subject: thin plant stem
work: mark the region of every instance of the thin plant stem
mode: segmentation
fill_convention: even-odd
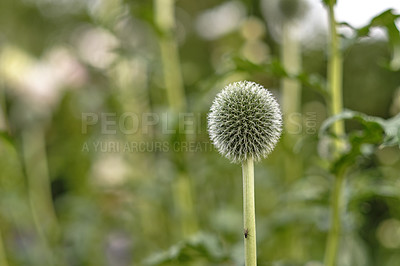
[[[335,115],[341,113],[343,109],[342,81],[342,57],[339,45],[339,37],[337,33],[336,27],[336,23],[334,11],[334,0],[331,0],[329,6],[329,14],[330,36],[331,39],[329,43],[328,75],[328,79],[331,97],[330,107],[330,111],[331,115]],[[344,124],[342,120],[333,123],[333,131],[336,136],[342,136],[344,133]],[[341,146],[339,139],[335,144],[336,152]]]
[[[183,82],[182,76],[179,56],[176,39],[174,35],[175,22],[174,7],[174,0],[155,0],[155,13],[156,23],[160,31],[161,31],[159,41],[162,63],[165,87],[166,87],[168,101],[172,111],[177,113],[185,111],[186,105]]]
[[[185,173],[180,173],[174,183],[174,195],[177,196],[175,200],[178,204],[179,203],[181,215],[183,220],[182,225],[182,231],[185,236],[187,236],[197,231],[197,222],[196,218],[193,214],[194,207],[191,192],[191,185],[189,176]]]
[[[0,129],[6,131],[12,139],[12,144],[17,153],[19,160],[24,171],[25,176],[29,179],[26,169],[28,165],[27,147],[24,147],[25,142],[23,136],[22,138],[23,140],[21,144],[22,146],[22,151],[18,152],[18,149],[16,145],[16,141],[12,135],[12,133],[9,122],[7,118],[7,110],[5,105],[6,103],[5,88],[3,83],[0,79],[0,119],[4,123],[0,125]],[[43,247],[45,258],[42,258],[43,263],[47,262],[48,265],[53,265],[51,253],[42,226],[42,224],[39,220],[37,212],[35,210],[31,196],[31,187],[28,187],[29,209],[30,209],[35,230],[38,236],[40,244]],[[7,266],[6,251],[4,247],[3,242],[2,232],[0,232],[0,266]],[[22,237],[22,244],[26,247],[27,245]],[[12,210],[11,212],[12,216],[14,216]],[[16,220],[15,216],[12,218]],[[34,163],[29,165],[35,165]]]
[[[336,176],[334,183],[334,187],[333,194],[331,200],[331,206],[332,210],[331,215],[331,227],[328,235],[328,239],[326,247],[325,266],[335,266],[337,263],[338,244],[339,244],[341,228],[341,214],[343,209],[342,196],[342,191],[344,180],[344,172]]]
[[[6,105],[6,96],[5,87],[1,79],[0,81],[0,130],[7,132],[9,134],[11,134],[9,123],[7,118],[6,117],[7,110]]]
[[[300,112],[301,98],[301,85],[299,81],[293,78],[282,78],[282,93],[283,99],[282,104],[284,116],[285,116],[284,121],[286,121],[284,124],[285,130],[290,133],[294,132],[298,129],[298,125],[301,124],[300,118],[301,117],[295,114]],[[289,75],[295,75],[299,74],[301,67],[301,56],[300,43],[293,35],[293,30],[290,22],[284,22],[282,29],[282,47],[281,58],[283,66]]]
[[[242,163],[243,179],[243,201],[244,223],[244,236],[245,258],[245,266],[253,266],[257,265],[256,244],[256,233],[255,210],[255,204],[254,181],[254,164],[253,159],[250,158]]]
[[[290,77],[285,77],[281,80],[282,102],[282,106],[284,118],[284,130],[288,133],[284,137],[283,141],[287,151],[285,155],[284,161],[285,181],[289,184],[301,177],[302,170],[302,165],[298,155],[293,153],[293,148],[300,135],[301,115],[301,84],[297,79],[292,77],[300,74],[302,62],[301,51],[301,45],[299,39],[295,36],[295,32],[292,20],[285,20],[282,26],[281,61],[285,70]],[[284,236],[288,238],[288,243],[290,243],[287,248],[292,259],[303,260],[305,253],[304,247],[297,242],[302,241],[298,236],[298,226],[294,225],[284,232]],[[287,206],[291,208],[289,201]]]
[[[343,110],[342,87],[342,57],[339,45],[339,37],[337,33],[335,16],[334,11],[335,0],[330,0],[328,6],[329,14],[330,36],[331,39],[329,43],[328,75],[328,79],[331,97],[330,110],[331,115],[339,114]],[[341,231],[341,222],[342,206],[341,202],[342,194],[342,189],[345,177],[344,171],[339,171],[335,177],[333,194],[331,200],[331,216],[330,229],[327,240],[325,258],[324,260],[325,266],[335,266],[337,262],[337,257]],[[332,130],[335,136],[339,137],[344,135],[344,125],[343,121],[337,121],[333,126]],[[337,156],[343,145],[339,138],[334,141],[334,152]]]
[[[45,152],[43,130],[38,127],[31,127],[28,133],[28,130],[22,133],[22,148],[24,164],[28,181],[28,194],[30,206],[32,212],[34,223],[40,239],[42,241],[49,264],[54,264],[54,257],[50,249],[56,243],[59,236],[59,228],[54,207],[52,200],[50,182],[47,166],[47,160]]]
[[[7,266],[9,265],[7,261],[6,252],[4,247],[2,234],[0,231],[0,266]]]
[[[25,165],[28,179],[29,192],[32,203],[37,209],[39,217],[46,217],[46,221],[41,223],[46,229],[46,233],[48,238],[54,237],[58,232],[58,224],[52,199],[50,179],[48,169],[43,132],[41,128],[37,127],[31,127],[30,130],[22,133],[22,141]]]
[[[175,34],[175,5],[174,7],[175,0],[155,0],[155,21],[157,26],[160,31],[159,42],[161,57],[164,80],[169,106],[172,112],[173,116],[178,117],[180,112],[186,112],[186,104],[184,88],[181,68],[178,47]],[[186,170],[185,170],[177,164],[177,168],[180,168],[177,178],[174,180],[173,189],[175,204],[180,214],[182,233],[185,237],[194,233],[198,230],[197,221],[193,205],[193,198],[191,181]],[[176,156],[180,156],[179,161],[185,161],[184,154],[180,153]],[[184,141],[186,136],[183,133],[179,138],[180,141]]]

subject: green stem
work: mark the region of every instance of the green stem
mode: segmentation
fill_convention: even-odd
[[[47,257],[49,265],[54,265],[54,257],[51,251],[51,249],[57,241],[59,234],[59,228],[53,203],[51,194],[50,177],[49,179],[47,160],[45,152],[45,146],[42,128],[33,126],[22,133],[22,143],[23,161],[25,166],[26,174],[28,181],[28,196],[35,226],[43,245],[48,258]]]
[[[1,131],[5,131],[9,134],[11,134],[10,129],[10,127],[8,123],[8,119],[6,117],[6,94],[5,87],[3,84],[2,80],[0,80],[0,129]]]
[[[329,6],[329,14],[330,36],[331,39],[329,45],[328,74],[328,79],[329,85],[331,92],[331,96],[330,111],[331,115],[335,115],[341,113],[343,109],[342,82],[342,57],[339,45],[339,37],[337,33],[336,27],[336,23],[334,11],[334,2],[335,1],[331,0]],[[335,135],[340,136],[344,134],[344,124],[342,120],[336,122],[333,126],[333,130]],[[337,141],[336,148],[339,149],[340,144]]]
[[[335,115],[341,113],[343,109],[342,88],[342,57],[339,45],[339,37],[337,33],[335,16],[334,11],[335,0],[330,0],[328,5],[329,13],[330,36],[331,38],[329,45],[328,74],[328,79],[331,96],[330,109],[330,114]],[[327,239],[325,259],[325,266],[335,266],[337,261],[338,245],[340,240],[341,228],[341,221],[342,207],[341,200],[342,188],[345,177],[344,171],[339,171],[335,177],[334,188],[331,205],[331,227]],[[343,136],[345,131],[343,120],[336,122],[333,126],[333,134],[338,137]],[[335,139],[334,148],[335,155],[338,155],[344,144],[339,139]]]
[[[174,33],[175,25],[174,4],[174,0],[155,0],[155,18],[157,26],[161,32],[161,35],[159,39],[160,51],[161,55],[164,79],[169,104],[172,110],[177,113],[180,112],[184,112],[186,108],[186,104],[179,55],[176,39]]]
[[[186,104],[184,88],[181,68],[178,47],[175,34],[175,8],[174,4],[175,0],[154,0],[155,8],[155,21],[157,26],[160,31],[159,43],[163,70],[164,82],[170,109],[175,117],[178,117],[179,113],[186,111]],[[191,181],[186,170],[182,169],[177,163],[177,168],[180,168],[178,175],[173,184],[175,205],[178,209],[181,219],[181,227],[183,236],[188,236],[196,232],[198,227],[195,212],[193,206],[192,186]],[[176,155],[179,157],[178,161],[185,161],[184,154],[180,153]],[[183,136],[178,136],[178,141],[185,141],[184,133]]]
[[[254,183],[254,164],[253,159],[249,158],[242,164],[243,178],[243,201],[244,223],[244,235],[245,257],[245,266],[257,266],[256,243],[256,234],[255,211],[255,206]]]
[[[6,252],[3,244],[3,240],[1,232],[0,233],[0,266],[8,266],[7,258],[6,256]]]
[[[283,111],[286,123],[284,123],[285,130],[290,134],[298,134],[299,126],[301,122],[299,114],[301,102],[301,85],[298,80],[291,78],[283,78],[281,82],[283,99]],[[290,22],[285,22],[283,26],[282,45],[282,49],[281,58],[283,66],[289,75],[295,75],[299,74],[301,67],[301,54],[299,41],[293,36],[292,31],[293,30]]]
[[[194,208],[191,190],[192,185],[191,185],[189,176],[184,172],[178,175],[175,180],[173,190],[174,188],[175,202],[179,208],[180,214],[182,221],[182,232],[184,236],[189,236],[194,233],[198,230],[196,217],[193,213]]]
[[[326,248],[325,261],[324,266],[335,266],[337,262],[338,245],[339,243],[341,231],[341,216],[343,207],[342,200],[342,191],[344,180],[344,173],[340,174],[335,178],[334,185],[334,189],[331,201],[331,227],[328,236]]]
[[[49,266],[53,264],[51,260],[51,253],[44,234],[41,221],[38,219],[38,215],[35,210],[33,202],[31,196],[31,192],[32,188],[29,185],[28,190],[29,203],[33,221],[36,232],[39,238],[40,243],[43,248],[43,251],[45,255],[45,258],[41,258],[44,265],[46,260]],[[6,103],[5,89],[4,85],[0,79],[0,107],[1,105],[0,114],[0,119],[3,119],[4,123],[3,125],[0,125],[0,130],[7,131],[11,138],[13,138],[13,148],[18,149],[15,145],[16,141],[13,137],[12,134],[7,117],[6,110],[5,101]],[[32,161],[30,158],[31,157],[30,153],[26,140],[25,135],[30,135],[27,133],[23,133],[26,134],[22,136],[22,152],[23,153],[19,154],[21,164],[23,165],[25,169],[30,168],[40,168],[40,164],[32,163],[28,163]],[[8,266],[7,262],[6,251],[3,242],[2,232],[0,232],[0,266]],[[29,172],[25,170],[25,174],[28,180],[30,176],[31,176]],[[42,180],[42,176],[39,176],[39,179]],[[16,219],[15,217],[12,218]],[[36,141],[33,142],[36,143]]]
[[[287,19],[282,26],[281,62],[284,68],[290,77],[286,77],[281,80],[282,102],[282,106],[284,118],[284,129],[288,134],[284,135],[283,141],[286,152],[284,159],[285,182],[289,186],[294,181],[300,178],[302,173],[302,164],[298,155],[293,153],[293,148],[295,144],[300,136],[302,127],[301,110],[301,83],[295,78],[290,78],[300,74],[302,62],[301,51],[301,45],[298,39],[294,34],[293,22]],[[299,235],[299,229],[297,225],[293,225],[284,232],[284,237],[288,238],[288,245],[286,249],[291,259],[302,261],[304,258],[306,250],[298,243],[302,241]],[[287,202],[287,208],[296,208],[295,206],[291,206],[290,202]]]

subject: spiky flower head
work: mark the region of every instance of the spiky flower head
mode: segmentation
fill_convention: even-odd
[[[208,129],[211,140],[220,153],[235,163],[240,163],[250,158],[257,161],[268,156],[272,151],[276,145],[280,137],[282,130],[282,117],[279,105],[271,93],[266,89],[255,82],[243,81],[228,84],[216,97],[211,107],[208,117]]]

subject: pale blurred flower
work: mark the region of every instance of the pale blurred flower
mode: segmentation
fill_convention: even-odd
[[[91,172],[92,180],[94,184],[104,187],[109,187],[121,185],[125,182],[128,174],[130,170],[128,166],[123,158],[120,154],[112,153],[108,154],[105,150],[94,163]],[[99,143],[104,150],[108,145],[108,141],[103,142]]]
[[[253,40],[255,41],[249,41],[244,44],[241,50],[242,55],[248,60],[256,64],[260,64],[266,62],[268,58],[270,51],[268,46],[263,42],[258,40]]]
[[[242,3],[235,1],[230,1],[211,9],[204,12],[196,19],[196,25],[197,31],[201,37],[205,39],[212,40],[216,39],[235,30],[239,28],[242,20],[245,16],[245,9]]]
[[[104,69],[110,66],[116,58],[117,54],[113,50],[117,48],[119,44],[117,38],[107,31],[101,28],[84,28],[77,32],[76,40],[79,56],[87,63],[94,67]]]
[[[396,219],[392,218],[390,219],[384,220],[378,227],[376,231],[376,236],[379,241],[385,248],[394,249],[400,248],[400,221]]]
[[[266,30],[265,25],[262,20],[259,19],[255,17],[250,17],[243,22],[241,26],[241,33],[244,38],[249,41],[260,40],[266,34]]]
[[[261,9],[272,37],[277,41],[281,43],[283,24],[287,22],[291,25],[293,37],[294,37],[302,42],[304,46],[311,47],[316,46],[320,46],[323,39],[324,43],[327,40],[317,37],[326,35],[328,27],[327,11],[320,0],[297,0],[299,12],[291,11],[287,15],[282,9],[285,7],[280,4],[280,0],[262,0],[261,5]],[[304,7],[300,6],[304,5]]]
[[[113,266],[121,266],[130,265],[131,258],[132,254],[131,255],[132,247],[132,241],[129,236],[129,235],[123,232],[117,232],[113,232],[108,235],[107,239],[106,258],[107,256],[108,265]]]
[[[3,76],[6,83],[12,90],[11,92],[20,98],[21,102],[28,105],[29,108],[40,113],[46,113],[52,109],[59,101],[64,89],[74,87],[82,86],[86,80],[86,73],[85,69],[72,54],[69,50],[63,47],[55,47],[51,49],[40,59],[36,59],[17,47],[11,46],[6,46],[0,53],[0,75]]]
[[[241,26],[241,34],[245,40],[245,41],[241,49],[241,53],[243,57],[252,62],[256,64],[260,64],[266,62],[270,54],[270,50],[268,46],[262,39],[266,33],[265,23],[261,20],[255,17],[250,17],[243,22]]]

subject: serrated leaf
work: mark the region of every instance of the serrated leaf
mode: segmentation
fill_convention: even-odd
[[[392,118],[385,120],[379,117],[369,116],[360,112],[358,112],[346,109],[339,114],[330,117],[323,122],[320,128],[319,133],[320,136],[326,134],[328,129],[331,125],[337,121],[341,120],[356,119],[365,125],[369,124],[373,124],[378,125],[382,128],[385,134],[385,140],[395,138],[395,143],[391,145],[399,144],[398,132],[397,132],[400,126],[400,114]]]
[[[337,121],[341,120],[350,119],[354,118],[356,115],[359,115],[359,113],[354,111],[349,110],[345,110],[339,114],[332,116],[326,119],[321,125],[319,132],[320,137],[325,134],[331,125]]]
[[[348,110],[346,110],[341,113],[325,120],[321,126],[319,133],[320,138],[321,137],[328,134],[328,130],[332,124],[339,120],[354,119],[360,122],[364,130],[349,133],[347,137],[348,141],[351,146],[350,149],[340,156],[333,164],[332,171],[336,173],[342,170],[353,163],[359,156],[365,154],[366,149],[362,146],[366,144],[380,145],[380,147],[388,146],[399,145],[400,141],[400,136],[399,132],[400,124],[400,115],[387,120],[377,117],[369,116],[359,112]]]

